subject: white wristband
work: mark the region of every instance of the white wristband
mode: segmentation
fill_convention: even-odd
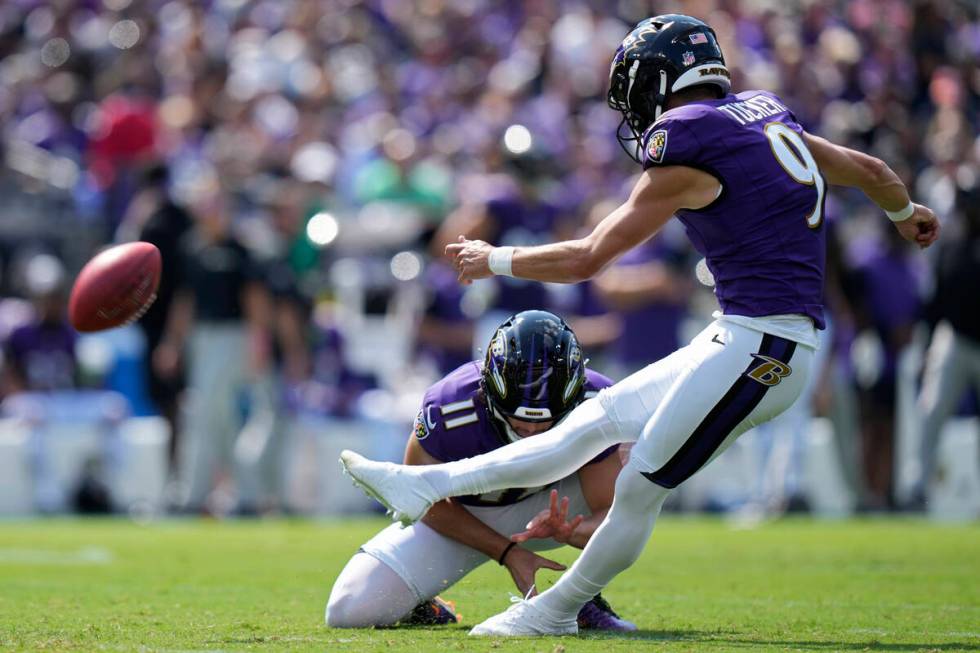
[[[515,247],[507,246],[505,247],[494,247],[491,252],[488,258],[488,265],[490,269],[495,275],[506,276],[513,276],[512,269],[512,261]]]
[[[907,206],[897,211],[884,211],[889,219],[894,222],[900,222],[905,220],[913,214],[915,210],[914,204],[910,201]]]

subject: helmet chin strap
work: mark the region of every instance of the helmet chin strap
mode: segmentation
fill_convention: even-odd
[[[492,416],[502,425],[505,436],[510,443],[517,442],[523,439],[511,426],[508,420],[496,407],[491,404]],[[553,428],[565,420],[571,412],[569,409],[565,414],[552,424],[551,428]]]
[[[666,98],[667,84],[667,74],[664,69],[660,69],[660,80],[659,91],[657,97],[657,102],[655,108],[654,121],[656,121],[661,115],[663,111],[663,104]]]
[[[502,426],[506,439],[511,443],[519,441],[523,438],[515,432],[506,418],[495,406],[491,406],[493,416]]]

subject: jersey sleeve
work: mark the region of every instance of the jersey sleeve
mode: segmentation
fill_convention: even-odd
[[[615,383],[611,379],[600,373],[591,369],[586,369],[586,381],[584,385],[585,396],[586,400],[597,395],[600,390],[611,386]]]
[[[476,386],[473,373],[468,369],[469,363],[428,389],[423,398],[422,404],[413,426],[413,435],[428,454],[443,462],[447,462],[479,454],[480,430],[484,427],[480,416],[481,406],[477,405],[473,391]]]
[[[712,117],[707,111],[714,111],[703,107],[689,107],[685,106],[670,111],[650,127],[644,136],[643,169],[648,169],[655,166],[682,165],[693,167],[701,167],[706,153],[698,134],[709,130]]]
[[[438,421],[434,419],[438,412],[438,405],[425,401],[422,406],[414,421],[412,437],[416,438],[423,450],[431,456],[441,462],[447,462],[452,460],[449,453],[451,444],[448,440],[444,426]]]

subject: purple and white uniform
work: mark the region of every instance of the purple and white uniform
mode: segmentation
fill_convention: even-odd
[[[341,574],[338,584],[368,582],[358,576],[360,570],[376,566],[373,561],[366,563],[361,553],[381,562],[398,576],[411,593],[404,610],[443,591],[489,559],[483,553],[438,533],[422,521],[407,527],[393,524],[366,542]],[[413,435],[430,455],[442,461],[450,461],[480,455],[503,447],[507,441],[504,435],[497,432],[480,390],[480,362],[473,361],[463,365],[432,386],[425,394]],[[550,505],[550,489],[556,489],[561,497],[569,497],[569,515],[590,514],[590,510],[576,472],[562,479],[542,487],[509,489],[477,496],[463,496],[454,498],[478,519],[505,538],[523,531],[530,520]],[[585,390],[587,398],[613,384],[608,378],[588,369]],[[552,539],[532,539],[521,546],[534,551],[546,551],[564,546]],[[601,452],[586,465],[602,460],[617,450],[615,445]]]
[[[491,414],[480,389],[481,363],[472,361],[461,366],[428,389],[424,396],[421,409],[415,421],[414,435],[427,453],[443,463],[484,454],[509,443]],[[498,506],[514,504],[543,489],[543,487],[529,488],[512,488],[483,495],[456,497],[457,501],[465,505],[478,506]],[[594,397],[600,389],[612,386],[612,381],[598,372],[586,369],[585,398]],[[613,447],[602,452],[587,464],[597,463],[615,451]]]
[[[687,346],[625,379],[598,397],[609,419],[618,426],[623,441],[638,439],[629,462],[651,481],[665,488],[676,487],[728,447],[741,433],[780,414],[797,399],[806,381],[817,344],[816,328],[824,328],[823,307],[825,232],[823,221],[825,182],[802,136],[803,130],[792,113],[775,95],[762,91],[749,91],[715,100],[698,101],[666,111],[644,134],[644,169],[660,166],[685,166],[709,172],[722,185],[716,199],[705,208],[676,212],[695,248],[705,257],[722,311],[711,324]]]
[[[701,169],[715,176],[722,184],[721,194],[708,206],[698,210],[682,210],[677,213],[694,247],[703,255],[715,281],[715,293],[724,314],[751,317],[794,314],[809,317],[817,328],[824,328],[823,307],[823,284],[826,240],[822,226],[825,183],[801,136],[803,131],[792,112],[774,95],[764,91],[748,91],[720,99],[699,101],[667,111],[645,134],[644,167],[678,165]]]

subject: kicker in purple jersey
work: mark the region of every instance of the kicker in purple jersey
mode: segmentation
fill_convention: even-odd
[[[505,441],[491,421],[493,419],[480,391],[481,366],[480,362],[472,361],[459,367],[427,390],[414,429],[414,434],[425,451],[438,460],[445,462],[469,458],[489,452],[505,445]],[[475,496],[457,497],[458,502],[469,505],[511,505],[543,489],[537,488],[516,488]],[[610,379],[592,370],[586,370],[585,397],[591,397],[601,389],[614,384]],[[617,447],[613,445],[586,464],[599,462],[615,451]]]
[[[677,211],[693,245],[705,258],[715,280],[715,294],[724,313],[754,317],[784,314],[801,314],[810,317],[818,328],[824,328],[823,299],[825,253],[825,229],[821,228],[825,184],[804,144],[800,152],[802,129],[792,112],[775,95],[762,91],[749,91],[719,99],[698,101],[669,110],[644,135],[644,169],[658,165],[682,165],[707,171],[722,183],[722,194],[704,209]]]

